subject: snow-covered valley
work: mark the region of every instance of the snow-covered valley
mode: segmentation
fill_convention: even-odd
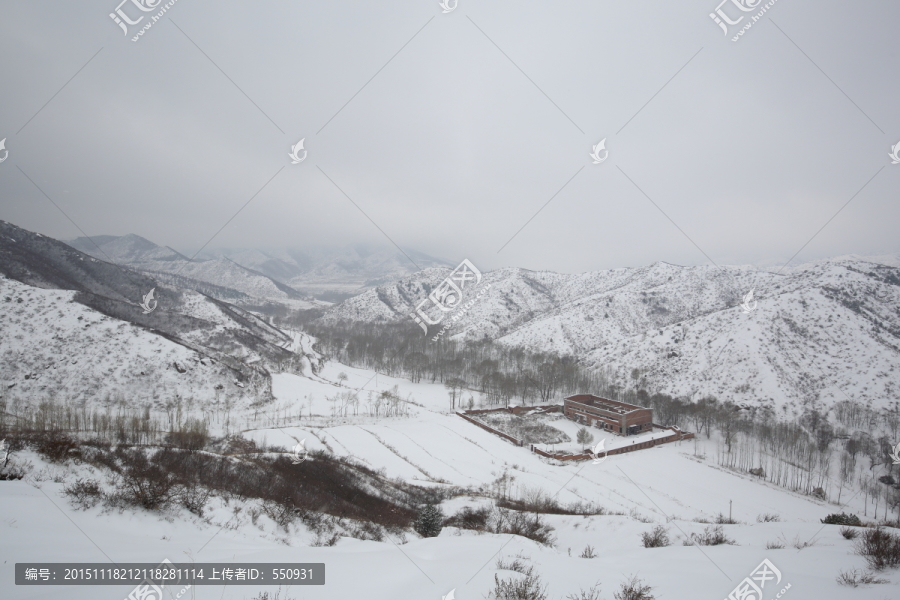
[[[849,597],[876,600],[898,596],[900,574],[890,568],[876,573],[881,582],[850,588],[836,580],[867,573],[867,562],[839,525],[821,523],[829,515],[848,512],[869,524],[890,522],[900,504],[883,449],[899,423],[890,403],[897,391],[895,267],[853,259],[825,261],[779,276],[735,268],[729,272],[665,265],[572,276],[507,269],[483,275],[492,288],[450,332],[454,343],[489,333],[502,343],[478,360],[448,356],[443,381],[420,368],[432,359],[399,345],[383,355],[386,371],[341,364],[334,357],[355,344],[332,331],[327,344],[278,320],[84,254],[47,238],[5,224],[3,276],[0,280],[0,395],[6,462],[0,488],[0,553],[5,562],[308,562],[326,565],[326,585],[281,589],[279,599],[332,598],[486,598],[505,582],[531,581],[550,599],[609,600],[634,576],[659,599],[724,598],[766,559],[781,575],[765,588],[766,597]],[[539,456],[457,416],[459,406],[502,407],[491,387],[497,347],[581,354],[583,366],[606,372],[622,394],[662,402],[643,390],[670,390],[686,406],[707,393],[750,406],[738,416],[730,403],[710,413],[656,414],[660,423],[700,426],[697,437],[592,461],[563,462]],[[435,269],[348,300],[320,316],[318,323],[391,323],[408,317],[408,305],[447,274]],[[125,598],[132,588],[15,586],[12,568],[0,571],[0,587],[16,598]],[[142,490],[128,496],[129,477],[147,460],[194,469],[192,481],[173,471],[165,495],[148,502]],[[216,585],[166,589],[166,598],[263,598],[277,587]],[[566,439],[553,448],[578,453],[580,426],[556,412],[542,421]],[[418,509],[434,504],[444,515],[438,536],[424,535],[413,518]],[[159,308],[143,313],[137,301],[150,285],[157,285]],[[755,288],[758,305],[751,312],[740,309],[742,287]],[[562,402],[562,388],[550,386],[544,406]],[[785,445],[784,455],[764,439],[767,430]],[[455,372],[467,373],[476,384],[451,383]],[[607,450],[636,441],[611,435]],[[806,429],[783,429],[797,417]]]
[[[851,597],[835,580],[840,571],[866,566],[834,525],[823,526],[819,520],[831,512],[864,512],[862,497],[857,495],[841,506],[794,493],[715,464],[716,439],[680,442],[612,458],[602,463],[554,464],[449,414],[444,387],[428,383],[413,384],[356,369],[330,362],[318,377],[277,374],[272,388],[284,414],[278,423],[247,428],[245,437],[289,449],[302,439],[310,451],[320,450],[384,470],[386,476],[421,485],[464,488],[469,491],[442,504],[447,516],[466,506],[484,506],[498,480],[507,481],[505,494],[518,499],[539,490],[564,502],[594,502],[612,514],[589,516],[545,515],[556,542],[550,547],[519,536],[479,533],[446,526],[437,538],[389,534],[381,542],[343,537],[332,547],[313,547],[314,535],[299,523],[280,528],[252,502],[237,503],[214,497],[203,518],[179,508],[157,511],[76,510],[67,500],[62,488],[95,470],[86,464],[48,464],[34,453],[22,453],[36,465],[29,480],[0,483],[3,512],[3,561],[153,562],[162,560],[208,562],[325,562],[327,585],[290,588],[294,598],[440,598],[454,588],[457,599],[483,598],[494,582],[494,575],[516,576],[497,567],[498,558],[507,562],[520,555],[547,582],[550,598],[562,598],[599,582],[606,599],[629,574],[638,574],[660,598],[723,598],[765,558],[781,570],[781,584],[771,596],[790,582],[789,598]],[[415,402],[407,418],[329,417],[325,396],[338,391],[337,376],[342,372],[349,376],[344,385],[365,395],[397,387],[401,396]],[[738,524],[722,526],[735,545],[685,546],[682,538],[702,531],[729,509]],[[189,593],[196,598],[247,598],[258,590],[243,586],[194,586]],[[128,587],[72,587],[64,588],[66,598],[125,598]],[[900,584],[897,573],[887,573],[891,583],[852,590],[853,598],[893,598]],[[7,569],[0,584],[20,598],[58,598],[60,588],[14,587]],[[673,541],[669,547],[643,548],[641,534],[663,524]],[[580,558],[587,545],[594,549],[596,558]],[[779,515],[776,522],[756,522],[765,514]]]

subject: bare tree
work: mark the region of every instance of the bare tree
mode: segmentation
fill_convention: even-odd
[[[447,389],[450,396],[451,404],[451,410],[455,410],[457,398],[461,396],[461,390],[465,388],[466,383],[462,378],[453,377],[444,381],[444,387]]]

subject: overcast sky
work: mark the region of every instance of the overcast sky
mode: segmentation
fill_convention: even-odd
[[[736,43],[730,39],[759,9],[743,13],[729,0],[720,9],[732,19],[747,15],[726,34],[710,17],[718,0],[646,1],[553,1],[459,0],[457,8],[445,15],[436,0],[251,2],[179,0],[135,43],[130,39],[151,17],[128,0],[120,9],[133,20],[148,15],[127,34],[109,17],[119,1],[31,2],[0,1],[0,134],[10,155],[0,166],[0,219],[61,239],[82,235],[37,186],[88,235],[135,233],[190,255],[219,232],[210,247],[261,247],[391,242],[457,262],[467,257],[483,269],[511,266],[568,272],[641,265],[661,260],[682,264],[778,263],[809,243],[796,261],[849,253],[900,252],[900,168],[887,155],[900,140],[900,3],[894,1],[778,0]],[[608,159],[595,165],[588,153],[605,137]],[[294,165],[287,153],[303,137],[308,156]]]

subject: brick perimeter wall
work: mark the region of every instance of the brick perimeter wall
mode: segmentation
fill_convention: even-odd
[[[457,411],[457,415],[474,424],[484,429],[509,441],[518,446],[522,446],[524,442],[493,428],[464,414]],[[478,412],[492,412],[494,411],[476,411]],[[499,409],[503,411],[507,409]],[[477,412],[475,411],[469,411],[472,412]]]
[[[665,427],[651,422],[651,426],[672,431],[673,435],[664,438],[660,438],[611,450],[606,454],[611,455],[620,454],[653,447],[659,445],[687,439],[692,439],[696,436],[692,433],[686,433],[675,427]],[[464,412],[455,412],[458,416],[493,434],[505,439],[518,446],[524,446],[524,442],[468,416],[470,414],[482,414],[502,411],[515,413],[542,407],[515,407],[511,409],[505,408],[472,410]],[[532,452],[545,457],[563,461],[594,459],[590,454],[566,455],[554,455],[538,449],[531,445]],[[552,412],[561,408],[557,406],[546,407],[546,412]]]
[[[611,450],[606,455],[613,455],[620,454],[648,448],[663,444],[686,439],[692,439],[695,437],[693,433],[685,433],[671,427],[664,428],[669,429],[675,434],[664,438],[660,438]],[[582,460],[593,459],[593,456],[589,454],[567,455],[553,455],[537,448],[532,445],[531,451],[542,456],[562,461],[575,460]]]
[[[561,412],[563,408],[559,405],[549,405],[547,406],[515,406],[510,408],[504,407],[488,409],[478,409],[466,410],[461,413],[457,411],[457,414],[466,415],[483,414],[497,412],[505,412],[515,414],[517,416],[524,412],[535,410],[541,413]]]

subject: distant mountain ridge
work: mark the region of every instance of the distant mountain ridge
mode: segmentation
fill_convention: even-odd
[[[151,274],[156,273],[181,277],[181,286],[194,289],[212,290],[209,287],[194,282],[200,282],[221,288],[224,294],[220,295],[216,289],[211,291],[211,295],[227,301],[237,302],[245,306],[258,305],[266,301],[280,303],[293,308],[309,308],[322,305],[309,296],[259,271],[242,266],[225,257],[201,260],[193,260],[166,246],[160,246],[133,233],[123,236],[101,236],[89,238],[78,238],[66,243],[96,258]]]
[[[773,406],[852,399],[881,405],[900,400],[900,268],[855,257],[842,257],[786,269],[780,275],[750,266],[686,267],[659,262],[645,267],[599,271],[573,275],[508,268],[486,272],[480,285],[487,290],[445,335],[465,339],[489,338],[510,345],[574,355],[589,367],[606,370],[620,387],[640,387],[695,398],[708,394],[742,403]],[[394,283],[373,289],[327,310],[321,321],[407,322],[416,327],[409,313],[449,274],[450,269],[428,269]],[[754,293],[746,312],[741,304],[751,289]],[[452,310],[441,325],[429,327],[430,337],[454,314]],[[467,301],[480,291],[476,288],[462,299]],[[440,313],[432,307],[432,318]]]
[[[205,251],[193,261],[169,247],[159,246],[134,233],[123,236],[97,236],[77,238],[66,243],[90,255],[150,272],[167,272],[228,288],[241,293],[278,302],[291,300],[312,302],[312,296],[328,301],[344,299],[378,285],[392,282],[416,272],[419,268],[454,266],[449,262],[409,249],[400,251],[392,247],[358,244],[341,248],[218,249]],[[292,301],[293,308],[308,308],[316,304],[304,306]]]
[[[254,269],[288,284],[293,288],[326,300],[341,300],[360,293],[375,286],[392,282],[416,272],[420,268],[453,266],[449,261],[438,259],[417,251],[406,249],[401,252],[393,247],[357,245],[341,248],[333,248],[258,250],[221,250],[210,252],[211,256],[226,257],[247,268]]]
[[[105,235],[88,238],[82,237],[65,243],[81,251],[91,255],[100,254],[96,257],[118,264],[154,260],[172,260],[189,261],[189,258],[166,246],[162,247],[144,238],[134,234],[129,234],[124,236],[111,236]]]

